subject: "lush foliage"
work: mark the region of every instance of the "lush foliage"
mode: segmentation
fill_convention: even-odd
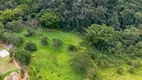
[[[27,65],[31,79],[32,80],[46,80],[50,79],[55,80],[100,80],[102,79],[107,80],[111,80],[113,76],[117,80],[121,80],[123,76],[135,76],[134,79],[141,79],[141,67],[142,47],[142,0],[0,0],[0,41],[4,42],[8,44],[12,44],[16,46],[19,50],[10,50],[10,56],[12,57],[15,52],[15,56],[22,64]],[[71,31],[73,33],[63,32],[61,30]],[[78,34],[82,37],[80,40],[79,36],[75,36]],[[137,78],[138,75],[140,75],[140,78]],[[140,73],[140,74],[134,75],[136,73]],[[60,31],[57,30],[59,27]],[[30,51],[31,53],[27,52]]]
[[[54,48],[55,47],[59,47],[62,46],[63,42],[62,40],[56,38],[52,39]]]
[[[15,54],[16,52],[15,57],[24,65],[28,65],[30,63],[31,57],[31,53],[27,51],[23,50],[18,50],[20,49],[16,50]]]
[[[43,37],[41,40],[41,44],[45,46],[49,44],[47,40],[47,37]]]
[[[86,38],[89,43],[90,41],[90,45],[92,45],[99,49],[100,50],[105,50],[110,47],[108,46],[111,46],[111,42],[113,38],[114,33],[114,29],[111,27],[105,26],[107,25],[101,25],[103,26],[94,24],[89,27],[88,28],[87,30],[86,28]]]
[[[90,57],[88,55],[84,54],[75,54],[72,60],[72,65],[75,70],[75,71],[80,72],[85,72],[89,69],[88,68],[92,67],[93,64]]]
[[[36,44],[35,44],[31,42],[27,43],[25,45],[25,50],[32,51],[37,51],[37,47]]]
[[[107,25],[112,26],[116,29],[125,28],[129,25],[133,25],[137,26],[141,24],[142,22],[142,14],[141,16],[142,10],[142,5],[141,7],[142,1],[138,0],[133,1],[133,0],[96,0],[88,0],[90,1],[82,0],[47,0],[38,0],[33,4],[32,9],[33,10],[37,13],[41,10],[44,9],[48,9],[48,8],[53,10],[56,14],[59,14],[62,18],[61,17],[61,22],[60,26],[62,29],[62,27],[67,30],[74,30],[74,29],[79,31],[83,31],[83,28],[91,25],[92,24],[96,23],[97,24],[102,24],[102,23]]]
[[[27,29],[27,33],[23,34],[26,36],[24,37],[29,37],[35,35],[35,32],[30,30],[31,29]]]
[[[5,28],[10,30],[14,32],[20,32],[22,29],[22,22],[20,21],[11,21],[13,22],[8,22],[5,27]]]
[[[60,19],[59,18],[56,14],[52,13],[44,13],[39,19],[39,20],[42,25],[47,27],[48,28],[53,28],[57,27],[57,23],[58,24]]]

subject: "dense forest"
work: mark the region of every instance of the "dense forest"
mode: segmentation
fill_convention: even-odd
[[[112,71],[122,76],[126,74],[127,72],[131,74],[138,74],[137,70],[141,70],[142,46],[142,0],[0,0],[0,40],[10,44],[14,44],[17,48],[16,50],[10,50],[11,53],[15,52],[15,55],[10,55],[16,57],[23,65],[27,66],[28,70],[29,70],[30,80],[47,80],[51,78],[53,80],[110,80],[101,75],[105,70],[116,69]],[[46,60],[55,63],[60,68],[60,63],[64,63],[66,69],[70,69],[75,71],[71,73],[72,76],[78,75],[75,77],[62,76],[63,78],[52,78],[49,76],[54,74],[48,74],[49,65],[53,67],[54,65],[50,65],[48,61],[46,64]],[[66,62],[62,60],[58,63],[62,57],[56,60],[57,56],[56,54],[54,56],[49,53],[65,53],[64,55]],[[48,57],[41,61],[39,55],[46,56]],[[124,80],[120,78],[118,79],[112,79],[115,80]],[[43,69],[38,69],[43,65]],[[136,80],[141,80],[142,76],[140,79],[134,78]],[[35,61],[39,59],[39,63]],[[111,75],[105,75],[108,77]],[[55,61],[52,60],[54,57]],[[51,73],[55,70],[53,69]],[[60,72],[65,72],[64,70]],[[59,77],[62,75],[57,75]],[[130,80],[126,78],[125,80]],[[42,54],[47,53],[49,54]],[[71,53],[68,55],[66,54]]]

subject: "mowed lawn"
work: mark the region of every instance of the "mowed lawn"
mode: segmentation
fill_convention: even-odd
[[[41,29],[37,30],[36,31],[36,35],[31,37],[25,37],[23,36],[25,32],[26,34],[26,30],[24,30],[20,33],[18,34],[25,38],[25,42],[29,42],[31,41],[36,44],[38,49],[37,51],[32,53],[32,60],[30,64],[29,63],[28,68],[30,75],[31,80],[64,80],[83,80],[83,74],[79,74],[73,71],[70,65],[70,60],[71,54],[68,50],[68,45],[71,44],[78,46],[81,41],[82,41],[80,37],[73,33],[64,32],[57,30],[49,32],[51,31],[48,31],[44,30],[44,31]],[[64,43],[62,47],[58,48],[53,47],[52,44],[53,44],[52,41],[53,38],[56,38],[61,39]],[[48,37],[48,39],[49,45],[45,46],[44,47],[41,43],[41,38],[43,37]],[[23,48],[24,45],[20,47]]]
[[[2,58],[1,56],[0,59],[0,75],[6,73],[10,71],[15,70],[17,69],[15,65],[13,63],[9,63],[10,59],[11,60],[9,56]],[[0,43],[0,51],[4,49],[1,45]]]

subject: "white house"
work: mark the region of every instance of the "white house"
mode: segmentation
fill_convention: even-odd
[[[0,57],[3,57],[1,58],[6,57],[10,55],[8,51],[7,50],[4,50],[0,51]]]

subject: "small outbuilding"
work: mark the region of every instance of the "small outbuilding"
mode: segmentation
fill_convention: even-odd
[[[4,58],[5,57],[9,56],[11,54],[6,50],[1,50],[0,53],[0,57]]]

